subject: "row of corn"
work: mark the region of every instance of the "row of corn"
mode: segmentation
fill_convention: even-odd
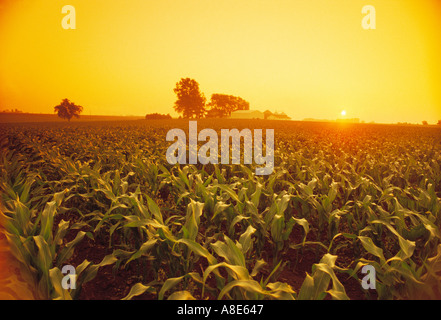
[[[360,284],[360,270],[367,264],[376,269],[376,298],[386,299],[439,298],[441,291],[440,273],[441,269],[441,201],[441,148],[435,131],[402,132],[392,127],[316,128],[288,128],[279,130],[276,140],[274,173],[268,177],[256,176],[250,165],[200,165],[170,166],[164,160],[167,144],[161,139],[164,127],[140,126],[55,127],[47,130],[31,127],[2,127],[0,188],[5,234],[13,254],[22,267],[22,273],[38,299],[81,299],[81,288],[108,265],[117,273],[133,264],[139,268],[139,281],[119,299],[129,299],[147,294],[158,299],[349,299],[342,279],[355,278]],[[87,239],[93,241],[104,237],[112,251],[96,264],[86,258],[76,266],[76,289],[63,288],[63,267],[71,263],[77,246]],[[300,285],[279,280],[284,271],[296,269],[293,256],[300,260],[304,252],[314,252],[316,256]]]

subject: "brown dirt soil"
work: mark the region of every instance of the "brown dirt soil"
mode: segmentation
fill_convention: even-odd
[[[126,296],[133,285],[139,282],[146,284],[155,280],[155,276],[149,271],[150,261],[145,261],[144,267],[138,260],[130,263],[123,268],[123,263],[116,271],[113,265],[100,268],[95,278],[83,285],[79,296],[79,300],[118,300]],[[307,273],[311,274],[313,264],[318,263],[327,250],[319,246],[308,246],[302,249],[295,250],[291,248],[285,249],[285,253],[280,257],[284,262],[270,282],[277,281],[284,282],[290,285],[294,291],[299,292]],[[93,240],[85,236],[75,249],[74,254],[66,264],[70,264],[76,267],[86,259],[95,264],[100,263],[105,256],[111,254],[115,248],[109,246],[109,236],[104,233],[95,235]],[[373,290],[368,291],[361,288],[360,281],[345,274],[336,272],[338,278],[345,288],[348,297],[352,300],[370,300],[378,298]],[[262,256],[267,263],[256,278],[259,281],[261,276],[265,278],[272,272],[273,250],[272,244],[267,241],[263,249]],[[354,252],[340,248],[338,252],[337,265],[341,267],[348,267],[348,263],[353,260]],[[293,229],[288,240],[289,244],[297,244],[302,242],[304,234],[303,229],[296,224]],[[63,219],[73,224],[78,218],[72,212],[57,216],[54,222],[54,228]],[[206,290],[203,298],[201,288],[194,284],[192,294],[198,299],[217,299]],[[194,264],[195,271],[202,275],[208,265],[206,260],[202,258]],[[157,300],[157,295],[149,292],[134,298],[134,300]],[[317,241],[318,235],[312,229],[308,234],[306,241]],[[65,237],[66,242],[73,240],[79,230],[71,230]],[[164,273],[161,280],[169,278],[170,273],[167,265],[163,265],[160,271]],[[210,286],[216,288],[215,278],[211,276],[206,283]],[[115,235],[112,239],[113,244],[119,243]],[[358,273],[358,279],[362,279],[363,275]],[[344,237],[337,241],[345,241]],[[203,227],[200,231],[203,233]]]
[[[96,277],[89,282],[83,285],[79,299],[84,300],[116,300],[125,297],[129,292],[131,287],[138,282],[145,284],[154,280],[153,275],[149,274],[147,270],[141,270],[138,262],[132,262],[124,268],[120,267],[118,270],[114,271],[112,266],[107,266],[100,268]],[[282,258],[285,263],[281,269],[276,273],[276,278],[270,281],[275,281],[286,282],[298,293],[307,273],[311,274],[313,264],[318,263],[320,259],[325,252],[321,247],[317,250],[311,247],[303,250],[288,249]],[[76,266],[86,259],[96,264],[100,262],[106,255],[111,254],[114,249],[108,247],[108,239],[95,239],[95,241],[85,237],[75,250],[74,256],[70,259],[69,263]],[[348,297],[352,300],[359,300],[376,299],[375,293],[371,292],[367,292],[361,288],[359,281],[353,278],[349,278],[347,274],[341,274],[337,273],[337,277],[344,286]],[[269,261],[267,267],[263,269],[257,279],[259,280],[261,275],[265,278],[270,274],[271,262],[273,258],[271,254],[266,254],[265,261]],[[207,266],[205,259],[201,259],[195,265],[195,270],[201,274]],[[146,293],[133,299],[140,300],[153,300],[157,299],[157,294]],[[303,234],[293,232],[293,237],[289,240],[299,243]],[[201,291],[195,284],[193,295],[200,300],[201,297]],[[272,253],[272,247],[267,243],[263,253]],[[210,277],[207,284],[215,288],[215,282],[214,277]],[[210,295],[208,291],[206,291],[203,299],[215,299],[215,297]],[[164,266],[164,277],[166,280],[168,271]],[[362,276],[360,273],[360,280]]]

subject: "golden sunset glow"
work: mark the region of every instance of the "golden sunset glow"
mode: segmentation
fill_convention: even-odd
[[[285,112],[296,121],[306,118],[334,119],[343,114],[342,104],[349,116],[365,121],[390,122],[436,123],[441,117],[441,6],[437,0],[391,0],[385,1],[331,0],[235,0],[209,1],[205,0],[113,1],[80,0],[64,1],[24,1],[6,0],[0,3],[0,109],[16,108],[25,112],[53,113],[53,108],[65,97],[84,107],[84,114],[141,115],[152,112],[169,113],[176,116],[172,106],[176,98],[172,88],[183,77],[190,77],[198,82],[208,100],[213,92],[239,96],[250,102],[251,109]],[[73,5],[76,10],[76,30],[64,30],[61,26],[63,5]],[[376,30],[362,29],[362,7],[368,4],[376,8]]]

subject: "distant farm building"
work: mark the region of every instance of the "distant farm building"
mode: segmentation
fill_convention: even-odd
[[[268,110],[266,110],[265,112],[264,110],[264,115],[265,119],[270,120],[290,120],[292,119],[283,112],[280,113],[276,112],[274,113]]]
[[[283,112],[279,113],[275,112],[277,113],[272,113],[272,114],[267,116],[266,119],[271,120],[290,120],[292,119]]]
[[[264,115],[261,111],[253,110],[239,110],[232,112],[230,118],[235,119],[264,119]]]

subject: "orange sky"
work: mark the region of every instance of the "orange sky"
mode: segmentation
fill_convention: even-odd
[[[368,122],[420,122],[424,120],[434,123],[441,118],[441,5],[438,0],[157,0],[108,1],[86,0],[53,1],[43,0],[0,0],[0,109],[16,108],[26,112],[53,113],[53,108],[65,97],[84,107],[84,114],[141,115],[152,112],[170,113],[174,116],[173,104],[176,99],[173,88],[182,77],[195,78],[208,99],[213,92],[240,96],[251,103],[251,108],[261,110],[284,111],[294,119],[312,118],[335,119],[346,109],[348,118],[357,117]],[[377,15],[376,30],[364,30],[361,26],[363,5],[375,5]],[[69,4],[76,8],[76,30],[65,30],[61,27],[62,7]]]

